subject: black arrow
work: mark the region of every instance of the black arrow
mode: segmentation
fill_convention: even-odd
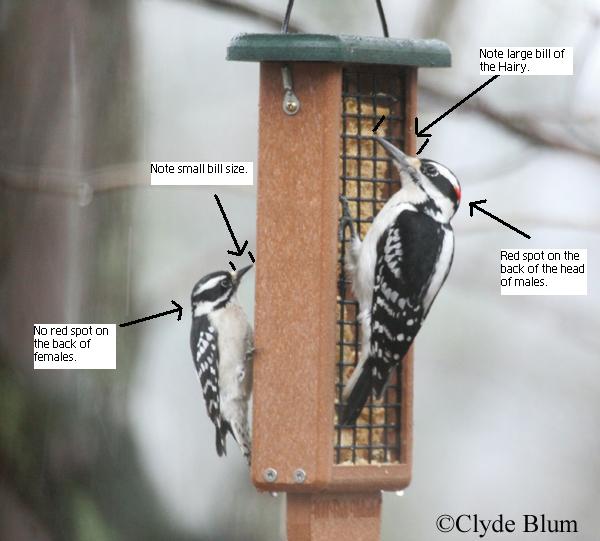
[[[427,145],[430,139],[428,137],[416,153],[416,155],[419,155]]]
[[[385,115],[382,115],[378,122],[377,122],[372,130],[373,133],[375,133],[381,124],[385,119]]]
[[[229,232],[231,236],[237,251],[232,251],[228,250],[227,253],[231,255],[239,256],[243,255],[248,243],[247,239],[244,243],[240,249],[240,247],[225,212],[216,193],[214,196],[218,205]]]
[[[433,121],[419,131],[418,123],[418,119],[419,118],[415,117],[415,133],[417,137],[431,137],[431,134],[424,132],[436,124],[441,120],[468,100],[500,76],[496,75],[489,79],[464,98],[457,103]]]
[[[476,209],[509,228],[523,236],[529,239],[531,239],[530,235],[527,234],[520,230],[503,220],[495,216],[489,212],[479,206],[479,204],[488,202],[485,198],[484,200],[474,201],[469,203],[470,211],[470,216],[473,217],[473,213],[474,209]]]
[[[181,320],[183,307],[173,300],[171,300],[172,304],[176,306],[174,309],[156,314],[128,322],[120,324],[119,327],[124,327],[132,325],[152,319],[167,315],[175,312],[179,312],[178,313],[177,321]]]

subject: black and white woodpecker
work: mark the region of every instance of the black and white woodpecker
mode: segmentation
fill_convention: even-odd
[[[343,214],[341,227],[350,226],[352,237],[346,268],[352,279],[352,288],[358,302],[362,344],[358,362],[344,390],[340,421],[344,425],[354,424],[371,393],[380,398],[392,371],[401,361],[408,351],[448,274],[452,263],[454,248],[454,234],[449,222],[459,206],[461,194],[460,185],[455,175],[446,167],[432,160],[410,157],[384,139],[375,137],[388,153],[400,175],[401,187],[386,203],[376,216],[362,242],[355,231],[347,201],[342,195]]]
[[[248,422],[248,405],[252,388],[253,333],[246,315],[237,298],[237,290],[242,277],[253,266],[248,266],[233,272],[219,271],[206,275],[196,283],[191,294],[192,316],[192,324],[190,342],[193,359],[202,389],[209,418],[214,423],[216,430],[216,449],[219,456],[226,454],[226,435],[231,433],[249,464],[251,451],[251,444]]]

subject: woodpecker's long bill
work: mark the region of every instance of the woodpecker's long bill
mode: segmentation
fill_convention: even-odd
[[[362,344],[358,362],[345,388],[339,417],[342,424],[354,424],[370,395],[381,397],[392,371],[406,355],[447,276],[453,259],[454,237],[449,221],[457,210],[460,199],[460,186],[454,174],[444,166],[432,160],[410,157],[384,139],[374,137],[388,152],[400,176],[402,187],[388,201],[375,217],[363,241],[354,232],[346,268],[352,279],[352,287],[359,305]],[[342,200],[345,220],[351,219],[348,207]]]

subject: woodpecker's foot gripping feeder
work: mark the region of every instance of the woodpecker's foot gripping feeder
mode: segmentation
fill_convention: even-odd
[[[354,219],[352,216],[347,198],[346,196],[340,194],[339,200],[342,205],[342,215],[340,219],[338,237],[340,242],[343,242],[344,238],[344,232],[347,226],[350,230],[350,238],[353,239],[357,236],[356,230],[354,224]]]

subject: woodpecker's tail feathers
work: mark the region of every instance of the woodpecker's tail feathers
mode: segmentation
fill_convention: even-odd
[[[220,424],[216,425],[216,447],[217,453],[219,457],[226,455],[226,438],[227,434],[230,430],[230,424],[226,421],[222,421]]]
[[[249,466],[251,462],[251,441],[248,428],[247,423],[243,422],[239,423],[238,422],[234,422],[230,429],[233,436],[239,446],[241,451]]]
[[[373,394],[375,399],[377,400],[381,399],[385,390],[387,386],[387,382],[382,374],[378,376],[374,371],[371,371],[372,376],[371,381]]]
[[[340,425],[350,425],[355,424],[357,419],[371,394],[373,379],[371,371],[368,367],[368,361],[361,367],[360,365],[356,367],[347,385],[347,389],[344,393],[344,401],[339,416]]]

